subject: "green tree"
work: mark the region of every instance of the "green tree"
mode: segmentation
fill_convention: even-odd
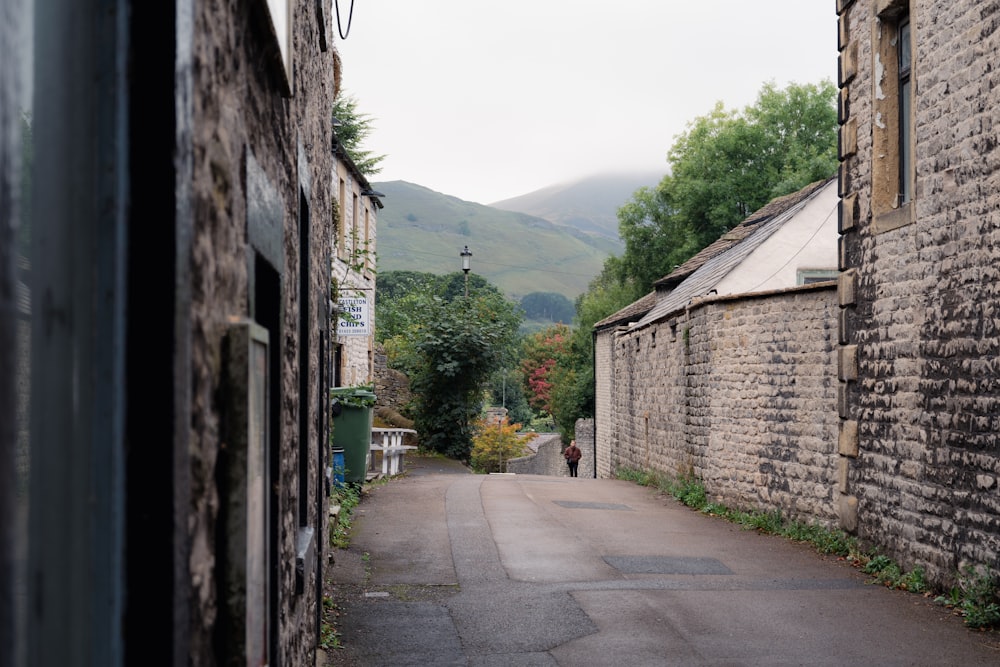
[[[568,323],[572,322],[574,314],[573,302],[560,293],[550,292],[532,292],[521,298],[521,306],[525,313],[525,317],[529,319]]]
[[[374,130],[374,119],[371,115],[359,112],[357,98],[341,93],[335,101],[332,116],[334,127],[334,134],[360,172],[367,177],[375,176],[382,170],[379,165],[386,156],[376,154],[363,148],[364,143]]]
[[[470,452],[473,422],[480,412],[488,381],[503,365],[505,358],[516,337],[521,320],[520,310],[493,287],[470,290],[469,297],[445,298],[439,295],[423,297],[420,320],[405,335],[396,338],[401,350],[398,359],[405,363],[414,395],[414,420],[423,446],[454,458],[467,460]]]
[[[497,296],[503,297],[502,291],[481,275],[475,273],[465,274],[461,272],[453,272],[439,277],[439,291],[445,298],[450,300],[464,297],[467,285],[470,295],[476,291],[482,293],[490,292]]]
[[[386,271],[379,273],[377,284],[379,300],[388,303],[401,298],[416,291],[424,292],[433,290],[439,278],[436,274],[413,271]]]
[[[618,211],[619,233],[624,243],[624,253],[619,257],[610,257],[606,260],[603,274],[607,277],[614,277],[619,285],[626,290],[626,300],[619,308],[639,298],[650,290],[653,282],[667,274],[698,251],[698,234],[667,204],[665,191],[660,188],[640,188]],[[616,308],[600,316],[596,321],[614,312]]]
[[[488,388],[489,394],[489,400],[492,405],[504,407],[508,410],[508,417],[511,421],[524,424],[531,421],[533,414],[523,390],[523,381],[520,369],[512,366],[516,366],[518,361],[512,361],[508,358],[503,367],[491,377]]]
[[[609,260],[609,266],[622,284],[632,282],[637,296],[651,289],[653,281],[670,273],[674,268],[775,197],[797,191],[812,182],[833,176],[837,167],[837,124],[835,104],[836,89],[830,81],[815,85],[792,84],[782,90],[769,83],[762,88],[755,103],[741,111],[725,110],[719,102],[709,113],[693,120],[667,153],[670,170],[655,189],[641,188],[619,211],[619,230],[626,247],[622,257]]]
[[[792,84],[781,90],[771,83],[762,87],[754,104],[739,112],[716,105],[709,113],[692,121],[668,151],[669,172],[655,188],[641,188],[618,210],[619,234],[625,246],[622,255],[606,259],[602,272],[577,301],[572,341],[557,371],[548,374],[549,390],[548,405],[565,438],[577,418],[593,415],[593,325],[649,293],[654,282],[672,272],[678,266],[775,197],[797,191],[808,184],[834,175],[837,167],[836,89],[830,81],[815,85]]]
[[[577,298],[576,315],[572,329],[568,353],[564,357],[564,363],[573,373],[556,378],[551,395],[552,414],[565,440],[575,437],[575,421],[580,418],[592,417],[594,413],[593,327],[599,321],[625,307],[635,300],[631,286],[618,283],[606,270],[592,281],[586,293]]]
[[[403,370],[407,365],[403,360],[410,347],[408,343],[421,326],[428,307],[427,303],[432,296],[437,293],[440,277],[434,274],[409,271],[392,271],[379,274],[377,286],[375,313],[375,340],[384,346],[391,367]]]

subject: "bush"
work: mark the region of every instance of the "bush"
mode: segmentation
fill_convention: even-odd
[[[478,473],[504,472],[507,460],[525,455],[528,450],[526,443],[538,435],[534,433],[519,436],[517,432],[521,429],[521,424],[511,424],[506,418],[497,424],[491,424],[483,420],[476,421],[471,456],[471,466]]]

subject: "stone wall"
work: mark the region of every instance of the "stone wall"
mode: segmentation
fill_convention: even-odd
[[[595,391],[595,432],[596,452],[594,457],[597,468],[597,476],[601,478],[610,478],[615,474],[611,456],[617,449],[617,439],[613,423],[611,409],[614,385],[613,360],[614,338],[616,333],[614,329],[606,329],[597,332],[594,339]]]
[[[509,461],[506,467],[507,472],[557,476],[569,476],[568,466],[563,453],[565,449],[560,434],[540,434],[534,444],[538,451],[530,455]],[[578,477],[595,478],[595,435],[593,419],[577,419],[575,426],[575,435],[577,443],[583,454],[578,467]]]
[[[402,413],[412,399],[412,394],[409,387],[409,378],[401,372],[388,368],[386,354],[380,346],[376,346],[374,358],[374,390],[376,394],[376,407],[389,407]]]
[[[694,474],[702,479],[711,498],[734,508],[780,510],[786,515],[830,525],[837,521],[835,501],[837,451],[836,376],[836,290],[829,284],[765,294],[707,299],[668,319],[640,329],[599,336],[598,359],[605,361],[611,386],[609,406],[598,412],[596,427],[598,472],[604,477],[623,467],[661,471],[670,475]]]
[[[295,65],[290,94],[282,88],[279,63],[261,2],[250,7],[228,3],[196,3],[192,33],[193,80],[191,142],[193,146],[192,178],[190,187],[194,221],[190,243],[191,340],[191,502],[186,519],[193,551],[190,560],[191,665],[215,664],[220,614],[218,568],[223,554],[216,553],[219,515],[218,458],[222,446],[220,428],[226,417],[219,409],[221,350],[230,318],[254,317],[250,276],[248,226],[253,183],[265,186],[269,240],[268,257],[282,284],[276,305],[281,336],[271,336],[270,350],[280,358],[280,447],[273,479],[277,562],[270,562],[270,576],[277,578],[277,597],[268,602],[276,608],[278,654],[281,664],[312,665],[315,659],[318,567],[308,567],[303,588],[296,590],[296,562],[304,525],[315,528],[315,538],[325,534],[325,510],[317,510],[318,444],[325,441],[321,390],[319,352],[329,290],[332,241],[330,176],[334,171],[330,117],[335,87],[333,47],[323,48],[316,2],[293,0],[292,57]],[[299,229],[306,216],[310,265],[304,285],[300,279],[304,238]],[[323,540],[316,539],[318,562],[322,562]],[[304,330],[299,316],[308,311],[310,320]],[[300,461],[307,461],[307,474],[300,473]]]
[[[841,59],[842,315],[841,319],[843,471],[840,488],[846,522],[906,566],[924,566],[932,580],[949,582],[959,569],[971,564],[997,568],[1000,549],[1000,328],[1000,163],[995,110],[1000,102],[1000,70],[995,65],[1000,46],[1000,15],[995,4],[969,0],[839,1]],[[912,117],[913,199],[890,211],[879,210],[877,180],[888,153],[878,147],[883,123],[874,113],[883,95],[874,56],[898,9],[908,8],[912,27],[914,98]]]
[[[577,445],[582,450],[582,457],[579,463],[578,470],[578,476],[592,478],[596,477],[595,436],[595,421],[592,419],[578,419],[575,424],[574,432]]]
[[[509,460],[504,467],[507,473],[560,476],[568,476],[568,467],[562,454],[563,450],[561,438],[558,434],[539,434],[532,446],[537,446],[537,451],[527,456]]]

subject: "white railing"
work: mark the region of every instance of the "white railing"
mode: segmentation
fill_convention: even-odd
[[[405,434],[416,434],[416,430],[401,428],[373,428],[371,450],[373,452],[370,465],[374,468],[374,452],[379,450],[382,454],[382,474],[392,476],[403,472],[403,458],[406,451],[418,449],[414,446],[402,445]]]

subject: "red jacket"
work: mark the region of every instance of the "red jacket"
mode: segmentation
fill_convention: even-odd
[[[578,462],[582,456],[581,450],[575,445],[572,445],[566,449],[564,455],[567,461]]]

